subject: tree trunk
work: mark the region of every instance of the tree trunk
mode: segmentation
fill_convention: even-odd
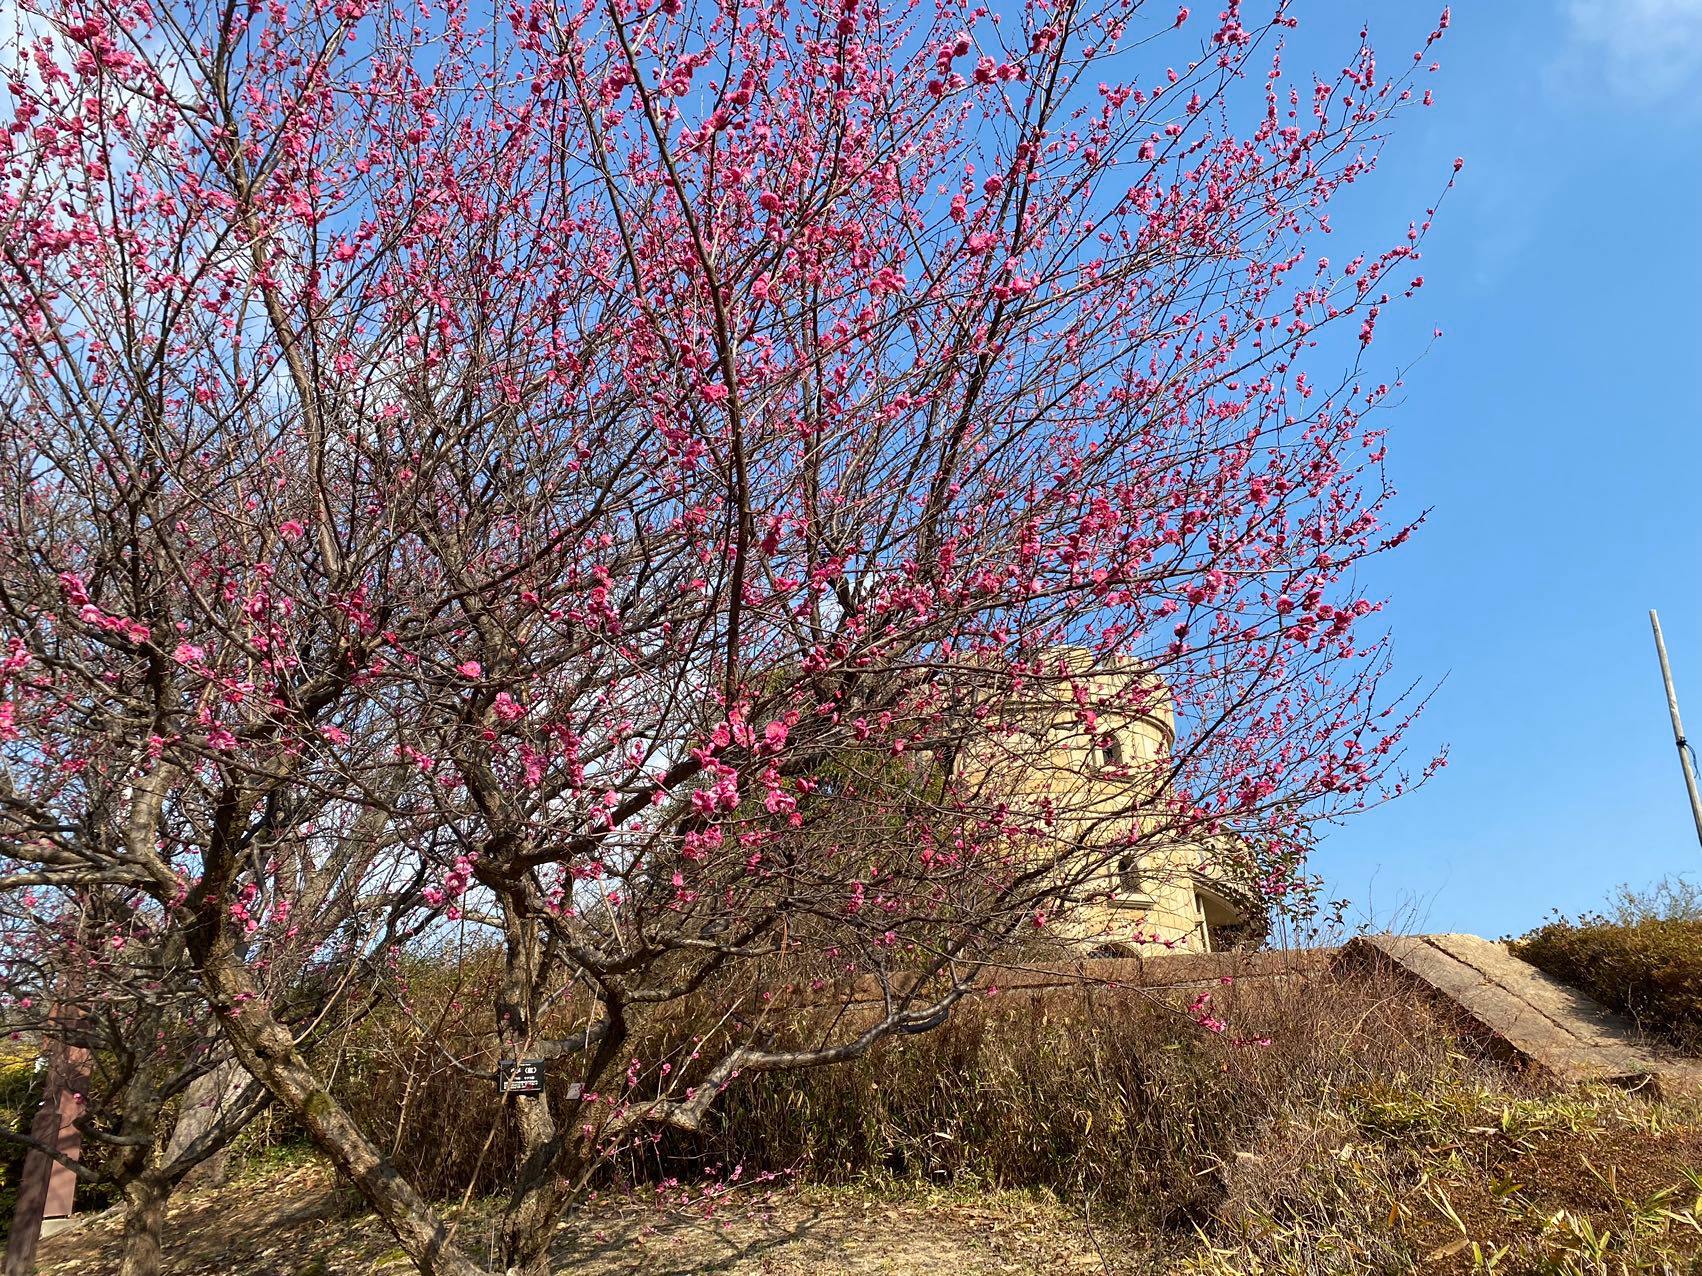
[[[506,1272],[519,1276],[548,1276],[550,1253],[560,1220],[572,1192],[557,1171],[560,1145],[556,1125],[549,1110],[547,1094],[514,1096],[513,1100],[522,1140],[522,1163],[514,1189],[505,1205],[497,1231],[497,1262]]]
[[[213,1128],[219,1120],[237,1101],[250,1080],[249,1075],[235,1059],[221,1064],[192,1081],[185,1092],[178,1117],[173,1127],[163,1163],[169,1166],[199,1138]],[[226,1146],[189,1171],[182,1181],[184,1185],[217,1185],[223,1182],[226,1174],[229,1150]]]
[[[170,1185],[149,1172],[133,1178],[123,1188],[125,1203],[122,1234],[122,1255],[118,1276],[159,1276],[161,1268],[162,1238],[167,1204],[171,1193]]]
[[[513,1199],[503,1214],[497,1236],[497,1262],[508,1276],[549,1276],[551,1269],[550,1253],[562,1214],[562,1203],[554,1191],[545,1189],[529,1191]]]
[[[515,1095],[505,1101],[512,1106],[521,1141],[520,1166],[497,1228],[497,1261],[504,1270],[517,1276],[547,1276],[548,1258],[567,1195],[556,1167],[564,1148],[546,1093]],[[536,1030],[536,1012],[542,961],[537,924],[522,919],[510,908],[505,910],[506,954],[504,978],[496,1007],[503,1055],[519,1061],[530,1051]]]
[[[297,1048],[292,1035],[271,1016],[259,991],[220,935],[198,956],[210,1001],[240,1063],[303,1128],[380,1217],[423,1276],[491,1276],[450,1240],[448,1229],[432,1207],[381,1154],[329,1092]]]

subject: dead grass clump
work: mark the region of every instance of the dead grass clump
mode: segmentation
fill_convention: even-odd
[[[1278,1158],[1289,1174],[1272,1174],[1269,1163],[1228,1198],[1202,1246],[1176,1269],[1219,1276],[1252,1272],[1289,1276],[1335,1273],[1428,1271],[1586,1276],[1702,1272],[1702,1137],[1691,1108],[1657,1103],[1610,1088],[1510,1095],[1505,1087],[1468,1085],[1462,1082],[1428,1095],[1389,1090],[1319,1114],[1319,1123],[1335,1135],[1312,1141],[1310,1155]],[[1292,1130],[1272,1130],[1271,1146],[1286,1148],[1306,1141]]]
[[[1184,1008],[1193,994],[1092,987],[983,998],[932,1033],[893,1041],[851,1066],[760,1077],[729,1092],[698,1154],[713,1161],[769,1170],[792,1168],[819,1181],[844,1184],[888,1178],[1046,1190],[1066,1200],[1088,1200],[1146,1225],[1186,1229],[1211,1223],[1236,1198],[1280,1199],[1303,1174],[1349,1137],[1341,1120],[1319,1121],[1357,1095],[1385,1087],[1429,1094],[1486,1068],[1459,1049],[1433,1014],[1402,989],[1377,978],[1295,977],[1212,986],[1205,1012],[1225,1024],[1222,1033],[1203,1028]]]

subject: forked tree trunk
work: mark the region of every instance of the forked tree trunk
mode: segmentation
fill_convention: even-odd
[[[566,1200],[555,1175],[547,1174],[516,1190],[507,1203],[498,1229],[496,1261],[510,1276],[549,1276],[551,1269],[550,1256]],[[545,1106],[544,1096],[529,1096],[520,1102],[536,1107]]]

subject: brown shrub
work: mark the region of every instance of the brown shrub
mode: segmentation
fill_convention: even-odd
[[[1353,1132],[1340,1112],[1384,1094],[1433,1095],[1489,1074],[1489,1066],[1462,1052],[1443,1021],[1404,988],[1365,971],[1337,980],[1308,963],[1297,974],[1175,989],[1088,986],[1007,991],[967,1003],[936,1031],[886,1041],[863,1059],[841,1066],[744,1078],[729,1089],[700,1134],[667,1133],[609,1170],[610,1179],[699,1178],[706,1172],[795,1173],[810,1181],[840,1184],[891,1180],[1041,1190],[1158,1227],[1191,1228],[1251,1207],[1279,1211],[1317,1191],[1317,1169]],[[494,961],[475,955],[452,969],[424,964],[405,973],[407,1007],[380,1005],[345,1042],[334,1088],[414,1182],[437,1197],[492,1193],[506,1186],[516,1147],[509,1117],[495,1091]],[[635,1053],[660,1058],[680,1024],[651,1024]],[[1202,986],[1223,1032],[1200,1026],[1185,1007]],[[807,1041],[817,1009],[801,1009],[777,1031],[790,1040]]]
[[[375,1004],[352,1030],[322,1044],[320,1062],[330,1075],[332,1092],[418,1190],[435,1199],[493,1194],[511,1186],[521,1145],[509,1103],[498,1093],[496,1075],[500,1054],[495,1008],[502,975],[500,952],[492,947],[446,959],[440,955],[407,957],[375,993]],[[669,1006],[643,1020],[632,1049],[648,1058],[669,1057],[695,1026],[690,1005]],[[545,1039],[567,1037],[585,1024],[581,1000],[564,995],[543,1018],[538,1028]],[[572,1075],[573,1059],[563,1058],[547,1089],[558,1124],[577,1119],[578,1109],[559,1082]],[[609,1167],[609,1177],[654,1174],[654,1155]]]
[[[1363,976],[1350,983],[1319,977],[1252,981],[1214,988],[1211,1013],[1228,1024],[1222,1034],[1205,1030],[1184,1011],[1185,994],[1088,987],[985,998],[930,1034],[891,1041],[852,1065],[758,1077],[729,1091],[696,1153],[712,1162],[754,1170],[796,1169],[816,1181],[844,1183],[889,1177],[1047,1190],[1070,1200],[1088,1198],[1159,1227],[1204,1223],[1233,1192],[1258,1191],[1249,1175],[1280,1193],[1286,1162],[1315,1160],[1312,1112],[1380,1087],[1427,1091],[1480,1066],[1460,1054],[1439,1020],[1401,989]]]

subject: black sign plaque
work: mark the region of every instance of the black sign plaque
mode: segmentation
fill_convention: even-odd
[[[544,1088],[543,1062],[538,1060],[500,1060],[497,1075],[499,1092],[503,1094],[541,1094]]]

